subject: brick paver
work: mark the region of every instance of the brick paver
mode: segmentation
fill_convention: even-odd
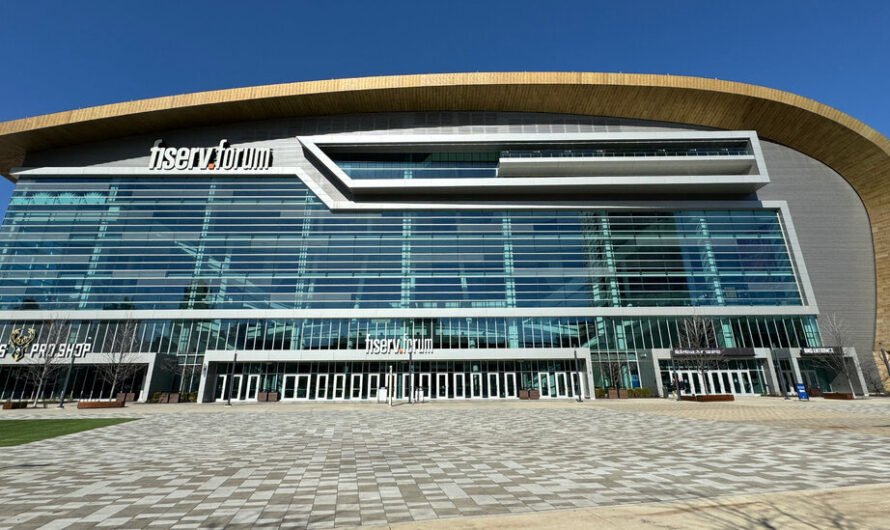
[[[659,400],[584,403],[426,404],[412,406],[354,405],[156,406],[134,406],[124,411],[88,414],[142,416],[142,420],[5,449],[0,467],[0,527],[40,528],[85,527],[143,528],[264,527],[322,528],[385,524],[453,517],[521,513],[646,502],[687,500],[727,495],[883,483],[890,477],[890,447],[885,436],[848,429],[805,427],[840,419],[871,418],[867,431],[890,423],[890,403],[883,401],[797,404],[765,399],[725,404],[670,403]],[[88,411],[10,411],[1,418],[87,415]]]

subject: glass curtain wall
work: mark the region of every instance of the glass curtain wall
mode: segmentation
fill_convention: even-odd
[[[0,231],[0,309],[86,310],[119,309],[350,309],[722,306],[791,306],[803,304],[777,210],[628,212],[600,211],[482,211],[363,213],[332,213],[295,177],[250,178],[24,178],[18,183]]]

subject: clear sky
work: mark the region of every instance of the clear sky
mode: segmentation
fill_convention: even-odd
[[[794,92],[840,109],[886,134],[890,134],[890,1],[691,0],[687,1],[451,0],[437,1],[238,1],[158,0],[6,1],[0,3],[3,76],[0,86],[0,121],[100,104],[213,89],[318,79],[389,74],[489,71],[600,71],[690,75],[746,82]],[[5,208],[12,185],[0,183],[0,212]]]

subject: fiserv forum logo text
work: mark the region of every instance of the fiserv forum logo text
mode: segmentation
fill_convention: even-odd
[[[253,170],[270,169],[272,162],[272,148],[242,147],[233,147],[228,145],[228,140],[222,139],[216,147],[166,147],[162,139],[157,139],[152,147],[148,166],[150,170],[184,170],[189,169],[212,170]]]

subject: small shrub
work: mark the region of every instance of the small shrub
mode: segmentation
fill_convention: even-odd
[[[596,388],[595,391],[595,397],[599,399],[600,398],[605,398],[605,390],[601,388]]]
[[[647,387],[637,388],[628,389],[628,398],[647,398],[652,397],[652,393],[651,389]]]

